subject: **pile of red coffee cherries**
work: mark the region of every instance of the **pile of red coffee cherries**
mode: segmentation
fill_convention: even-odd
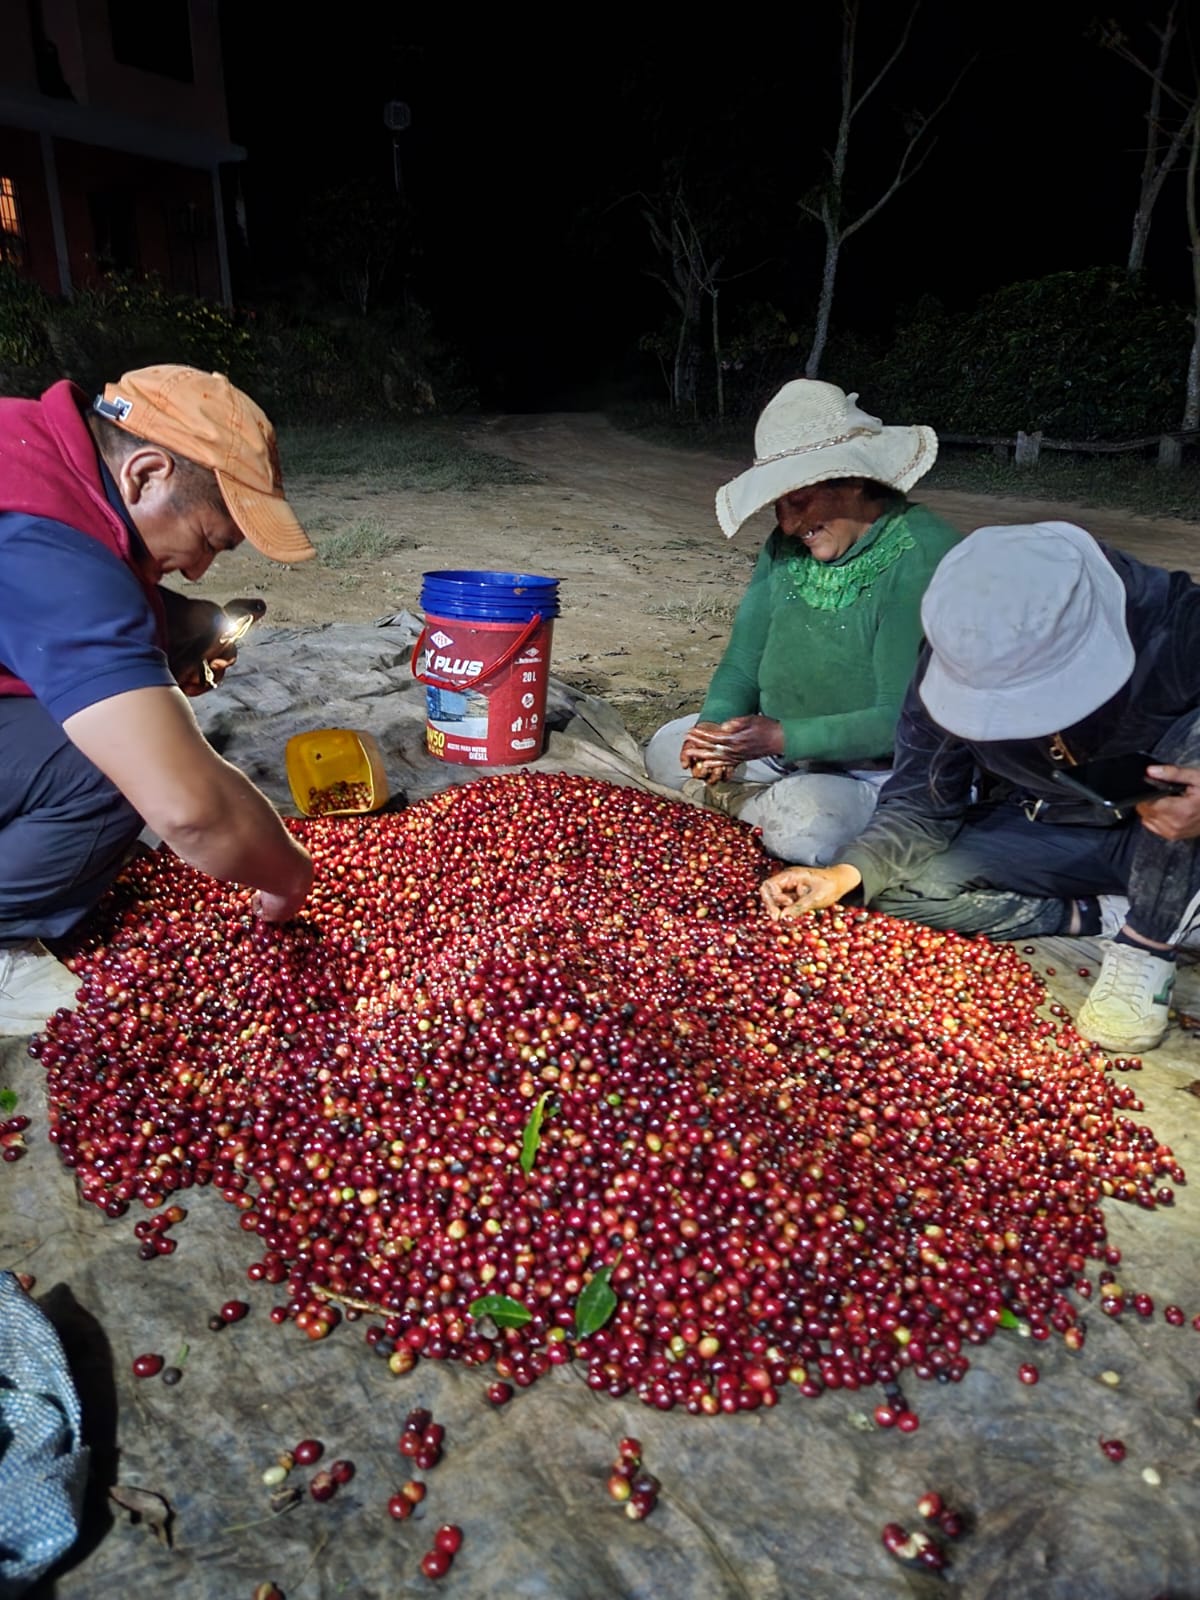
[[[772,925],[756,894],[771,864],[747,829],[721,816],[581,777],[524,773],[457,786],[398,815],[292,823],[316,859],[316,885],[305,909],[283,929],[255,920],[249,893],[218,885],[166,854],[135,862],[92,921],[73,961],[84,987],[76,1014],[60,1014],[35,1046],[48,1075],[54,1138],[87,1199],[117,1217],[135,1200],[156,1209],[193,1184],[214,1185],[261,1244],[250,1277],[287,1288],[272,1316],[321,1338],[346,1306],[382,1313],[384,1351],[494,1364],[497,1378],[524,1387],[559,1362],[582,1361],[592,1388],[703,1414],[772,1405],[789,1382],[805,1395],[882,1384],[896,1414],[917,1421],[897,1387],[904,1376],[961,1380],[968,1350],[1017,1317],[1037,1336],[1082,1333],[1067,1290],[1105,1243],[1102,1196],[1164,1204],[1183,1175],[1169,1149],[1130,1117],[1140,1102],[1066,1022],[1043,1014],[1046,992],[1018,951],[848,909]],[[600,1271],[616,1299],[599,1316],[580,1297]]]
[[[373,797],[371,784],[359,781],[341,780],[325,788],[310,787],[308,792],[307,811],[310,816],[316,817],[325,816],[331,813],[352,811],[365,812],[371,808]]]

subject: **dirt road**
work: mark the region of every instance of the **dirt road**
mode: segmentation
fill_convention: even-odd
[[[748,463],[752,449],[748,429],[745,459],[669,449],[620,432],[597,413],[491,416],[463,425],[467,442],[520,462],[539,473],[539,481],[472,492],[379,491],[371,481],[289,477],[289,493],[319,545],[338,530],[365,518],[402,537],[403,547],[384,558],[333,569],[318,560],[296,568],[275,568],[245,549],[225,558],[198,589],[213,598],[259,593],[267,600],[271,622],[368,621],[391,610],[418,609],[422,572],[433,569],[525,570],[549,573],[562,579],[562,615],[555,632],[553,663],[558,676],[617,705],[632,730],[643,736],[667,716],[697,704],[727,637],[729,621],[771,521],[764,512],[728,542],[714,520],[713,497],[717,487]],[[1200,525],[1076,505],[918,489],[917,495],[964,532],[989,523],[1065,518],[1149,561],[1200,571]]]

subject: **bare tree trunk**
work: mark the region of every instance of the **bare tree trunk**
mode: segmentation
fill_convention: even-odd
[[[1100,43],[1150,80],[1150,95],[1146,118],[1147,130],[1137,205],[1133,220],[1127,267],[1132,272],[1143,268],[1155,208],[1167,177],[1175,168],[1200,116],[1200,88],[1194,81],[1188,93],[1173,86],[1166,75],[1177,29],[1178,0],[1170,0],[1161,29],[1150,23],[1150,31],[1158,41],[1157,59],[1151,64],[1141,58],[1117,22],[1100,25]],[[1170,134],[1163,122],[1163,103],[1169,103],[1170,111],[1182,119]]]
[[[1194,331],[1187,372],[1185,409],[1182,424],[1183,431],[1195,431],[1200,424],[1200,306],[1193,320]]]
[[[840,111],[836,143],[830,159],[830,179],[819,206],[825,234],[825,250],[820,293],[812,343],[805,365],[805,377],[817,378],[828,335],[842,238],[842,202],[853,109],[853,77],[859,0],[843,0],[843,23],[840,83]]]
[[[643,195],[642,215],[649,229],[654,249],[666,267],[648,274],[661,284],[678,311],[678,321],[671,370],[670,388],[672,409],[679,411],[690,405],[694,416],[699,414],[699,370],[704,357],[703,339],[704,295],[710,296],[712,346],[717,366],[717,398],[723,415],[724,398],[723,377],[720,366],[720,337],[717,299],[724,256],[709,257],[702,233],[688,204],[682,177],[669,163],[664,174],[667,180],[663,190],[652,196]],[[715,212],[709,211],[709,230],[715,232],[719,222]]]
[[[717,417],[723,422],[724,416],[724,386],[720,339],[718,302],[719,290],[715,285],[710,289],[711,303],[711,319]]]
[[[1175,31],[1176,4],[1173,0],[1159,36],[1160,46],[1157,66],[1153,74],[1150,101],[1147,116],[1147,138],[1137,207],[1133,222],[1127,267],[1130,272],[1142,269],[1150,233],[1154,207],[1166,175],[1166,169],[1157,167],[1163,76]]]
[[[686,316],[681,312],[672,371],[672,410],[677,411],[681,410],[684,402],[685,371],[685,354],[688,330]]]
[[[697,397],[697,376],[696,367],[697,349],[696,332],[701,309],[695,292],[690,286],[682,298],[679,328],[676,346],[674,368],[674,409],[680,410],[689,405],[695,413]]]
[[[836,281],[837,270],[840,253],[840,240],[835,233],[827,229],[825,258],[812,345],[805,364],[805,376],[811,379],[819,376],[820,365],[827,341]]]
[[[1185,405],[1181,425],[1183,431],[1195,430],[1200,424],[1200,222],[1197,215],[1197,172],[1200,165],[1200,123],[1193,121],[1186,185],[1186,210],[1193,283],[1193,337],[1187,371]]]
[[[828,337],[841,248],[850,237],[873,218],[920,169],[932,149],[929,130],[955,92],[967,68],[960,74],[937,107],[927,116],[915,113],[906,120],[906,135],[895,160],[894,175],[873,202],[865,206],[853,220],[847,220],[845,208],[845,179],[852,122],[906,49],[920,0],[912,0],[899,39],[875,76],[856,98],[854,88],[854,72],[860,0],[842,0],[843,25],[841,54],[840,107],[837,137],[833,151],[827,154],[828,174],[817,203],[808,198],[800,200],[801,208],[822,222],[825,235],[825,256],[812,344],[805,365],[805,376],[817,377]]]
[[[692,420],[696,421],[699,417],[699,389],[698,374],[699,352],[696,345],[693,341],[689,346],[687,357],[686,371],[687,391],[691,408]]]
[[[1200,423],[1200,222],[1197,215],[1196,183],[1200,156],[1200,124],[1193,119],[1186,179],[1185,203],[1193,285],[1192,340],[1185,383],[1185,404],[1181,420],[1181,432],[1195,431]],[[1160,441],[1156,465],[1161,470],[1176,470],[1182,465],[1183,441],[1166,435]]]
[[[661,351],[657,350],[656,355],[659,369],[668,397],[668,401],[673,410],[673,384],[672,373]]]
[[[1140,270],[1143,264],[1151,226],[1153,199],[1149,199],[1143,194],[1134,218],[1127,267],[1130,272]]]
[[[1200,223],[1195,206],[1195,175],[1200,164],[1200,123],[1192,122],[1192,145],[1187,156],[1187,247],[1192,258],[1192,348],[1187,356],[1187,381],[1184,390],[1184,411],[1179,426],[1184,434],[1195,431],[1200,424]],[[1184,447],[1180,438],[1163,438],[1158,445],[1158,467],[1169,472],[1181,466]]]

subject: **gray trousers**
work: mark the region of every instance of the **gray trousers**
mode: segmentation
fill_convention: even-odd
[[[1127,922],[1136,932],[1159,944],[1177,944],[1200,914],[1200,840],[1165,841],[1143,827],[1136,817],[1116,827],[1053,825],[1029,820],[1019,805],[1009,802],[975,808],[952,847],[929,860],[903,884],[884,891],[871,902],[872,909],[937,928],[1013,941],[1064,932],[1074,899],[1120,893],[1130,900]]]
[[[791,863],[819,866],[837,862],[847,844],[863,830],[874,811],[877,793],[888,773],[818,773],[766,759],[747,762],[736,768],[731,784],[706,787],[701,797],[710,802],[720,796],[719,807],[749,826],[760,829],[764,848],[779,859]],[[679,762],[684,738],[699,719],[693,714],[664,724],[650,739],[644,757],[647,775],[657,784],[691,794],[683,789],[689,775]]]
[[[1144,827],[1136,815],[1112,828],[1030,821],[1019,802],[1011,800],[972,808],[959,835],[948,850],[930,859],[903,883],[879,894],[872,908],[938,928],[1011,940],[1063,933],[1069,924],[1072,900],[1118,893],[1129,899],[1128,926],[1156,944],[1175,945],[1194,932],[1200,917],[1200,839],[1164,840]],[[1159,761],[1184,767],[1200,768],[1200,717],[1191,712],[1178,720],[1151,748]]]
[[[0,908],[0,943],[63,936],[93,907],[120,870],[143,825],[140,817],[112,784],[76,747],[37,701],[27,697],[0,697]]]

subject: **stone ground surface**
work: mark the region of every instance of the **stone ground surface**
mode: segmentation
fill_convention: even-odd
[[[776,1410],[705,1420],[596,1397],[570,1368],[556,1371],[498,1414],[482,1401],[485,1373],[432,1362],[395,1381],[350,1327],[318,1345],[267,1322],[271,1293],[245,1284],[253,1249],[216,1193],[191,1191],[177,1255],[144,1266],[135,1256],[131,1216],[113,1222],[81,1204],[47,1137],[41,1073],[19,1040],[0,1041],[0,1076],[33,1119],[28,1157],[0,1170],[0,1265],[29,1272],[71,1355],[96,1457],[91,1505],[82,1544],[33,1600],[170,1595],[238,1600],[272,1577],[292,1600],[430,1593],[416,1566],[433,1525],[454,1520],[468,1532],[446,1593],[573,1600],[837,1600],[856,1595],[1085,1600],[1200,1600],[1200,1333],[1091,1311],[1082,1353],[1001,1334],[977,1352],[961,1386],[913,1385],[922,1427],[909,1437],[874,1429],[867,1395],[785,1396]],[[751,532],[726,545],[710,515],[712,489],[740,463],[677,454],[623,438],[593,418],[494,418],[484,440],[542,472],[542,481],[475,496],[359,495],[373,515],[412,537],[412,547],[365,571],[284,570],[265,590],[277,630],[203,710],[210,735],[282,802],[281,733],[323,711],[380,729],[397,783],[414,798],[465,773],[432,767],[419,748],[419,719],[399,711],[405,657],[391,630],[352,641],[375,665],[331,648],[379,613],[415,608],[423,569],[464,566],[546,571],[564,578],[564,608],[554,648],[559,718],[592,710],[565,686],[594,693],[651,726],[665,708],[696,702],[725,636],[725,621],[696,615],[699,599],[736,600],[759,539]],[[1200,1101],[1187,1089],[1199,1076],[1200,968],[1181,974],[1181,1020],[1135,1080],[1149,1122],[1195,1178],[1168,1211],[1107,1207],[1126,1285],[1200,1313]],[[957,525],[1066,515],[1153,561],[1200,567],[1196,527],[1054,507],[929,495]],[[969,1511],[976,1525],[957,1553],[950,1583],[900,1569],[878,1544],[883,1522],[915,1522],[915,1498],[932,1486]],[[310,1433],[358,1463],[358,1477],[335,1501],[270,1519],[260,1475],[279,1449]],[[426,1403],[447,1426],[447,1450],[418,1520],[392,1525],[382,1507],[405,1475],[394,1442],[404,1411]],[[636,1432],[665,1487],[658,1511],[646,1524],[629,1524],[603,1492],[617,1438]],[[1076,1008],[1099,961],[1097,941],[1046,940],[1029,957],[1053,996]],[[113,1482],[162,1493],[174,1510],[172,1550],[106,1506]],[[586,740],[557,746],[564,766],[628,777],[619,730],[596,713],[601,755],[589,757]],[[173,1390],[128,1376],[132,1354],[190,1346],[183,1383]],[[239,552],[208,586],[215,596],[252,592],[265,568]],[[306,482],[295,496],[308,514],[348,515],[343,488]],[[225,1298],[246,1296],[253,1315],[216,1337],[205,1320]],[[1099,1455],[1098,1434],[1124,1437],[1130,1454],[1119,1468]],[[1016,1367],[1033,1356],[1043,1375],[1034,1389],[1017,1383]]]

